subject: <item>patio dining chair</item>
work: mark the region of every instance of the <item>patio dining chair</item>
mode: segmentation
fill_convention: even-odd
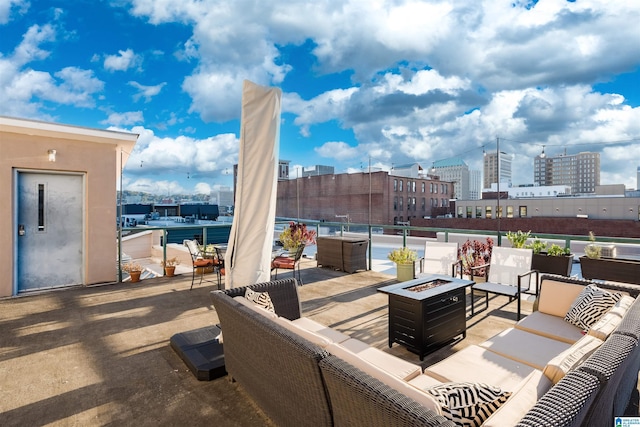
[[[517,300],[517,320],[519,321],[521,317],[521,298],[522,292],[530,290],[532,282],[532,277],[535,272],[536,277],[533,282],[536,287],[535,291],[537,296],[538,271],[531,270],[532,258],[532,250],[493,246],[490,263],[485,265],[472,267],[471,272],[471,280],[475,280],[479,277],[474,275],[474,271],[480,268],[484,268],[488,270],[484,277],[486,281],[474,284],[471,288],[471,316],[475,316],[474,305],[474,301],[475,291],[482,291],[485,295],[485,307],[481,311],[488,309],[488,301],[490,293],[509,297],[509,301]]]
[[[277,279],[277,275],[278,269],[287,269],[292,270],[293,276],[295,279],[296,268],[298,273],[298,283],[302,286],[302,282],[300,274],[300,261],[302,257],[305,246],[304,244],[301,244],[292,256],[282,255],[277,256],[272,260],[271,267],[272,272],[275,268],[275,279]]]
[[[218,285],[218,289],[222,289],[221,284],[222,286],[222,276],[225,276],[225,267],[224,252],[220,247],[214,247],[216,254],[215,263],[214,267],[217,275]]]
[[[455,277],[457,272],[462,276],[461,262],[458,258],[458,242],[452,242],[426,241],[424,257],[419,259],[420,273],[449,275]]]
[[[205,258],[204,253],[196,240],[185,240],[184,243],[187,247],[189,251],[192,261],[192,278],[191,289],[193,288],[195,281],[195,277],[196,273],[200,273],[200,285],[203,281],[204,276],[207,268],[214,268],[214,258]]]

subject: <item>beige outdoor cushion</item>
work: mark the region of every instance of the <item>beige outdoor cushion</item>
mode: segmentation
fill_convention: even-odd
[[[370,363],[402,380],[407,381],[421,374],[422,370],[420,366],[394,356],[374,347],[372,347],[365,343],[356,339],[350,339],[339,344],[344,348],[353,353],[366,362]]]
[[[273,319],[279,317],[272,311],[270,311],[259,305],[249,300],[242,296],[237,296],[232,298],[239,303],[249,308],[254,311],[267,317]]]
[[[533,367],[515,361],[476,345],[471,345],[466,348],[457,352],[443,360],[426,368],[424,373],[442,382],[473,382],[484,383],[497,386],[506,391],[513,391],[517,389],[521,381],[534,371]]]
[[[614,306],[589,329],[588,334],[589,335],[596,337],[602,340],[606,340],[611,333],[618,327],[627,311],[635,301],[632,297],[625,295]]]
[[[528,377],[523,380],[517,389],[506,402],[483,423],[483,426],[490,427],[515,426],[522,418],[553,385],[550,380],[546,377],[538,370],[534,370]]]
[[[566,350],[559,354],[548,362],[543,371],[544,375],[556,385],[568,372],[574,369],[590,356],[604,341],[590,335],[586,335]]]
[[[558,317],[554,315],[546,314],[537,310],[519,321],[515,326],[515,328],[532,333],[571,344],[576,342],[583,337],[584,333],[581,329],[565,321],[563,317]]]
[[[563,318],[567,313],[576,299],[586,286],[549,279],[544,279],[540,286],[540,295],[539,299],[538,310],[543,313],[552,315]]]
[[[330,353],[342,359],[395,390],[414,400],[423,406],[434,411],[438,414],[442,415],[441,409],[435,398],[429,394],[409,384],[409,383],[370,363],[361,358],[356,354],[339,344],[334,343],[326,348]]]
[[[545,337],[514,328],[509,328],[480,344],[480,346],[508,358],[528,365],[534,368],[542,370],[549,361],[559,354],[570,347],[570,344]]]
[[[332,342],[341,343],[351,338],[343,333],[335,330],[319,323],[309,318],[305,317],[301,317],[292,321],[292,323],[302,328],[315,333],[323,336],[327,338]]]
[[[333,342],[328,338],[324,336],[314,332],[305,329],[295,324],[287,318],[281,317],[275,317],[273,321],[288,330],[292,332],[325,349],[326,347]]]

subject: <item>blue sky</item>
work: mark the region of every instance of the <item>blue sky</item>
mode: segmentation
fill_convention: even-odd
[[[124,189],[159,193],[206,193],[220,185],[232,186],[231,169],[237,161],[242,83],[244,79],[283,89],[280,158],[290,160],[293,169],[321,164],[335,166],[336,172],[358,171],[369,162],[388,171],[394,165],[417,162],[426,167],[439,160],[460,156],[471,168],[481,170],[482,150],[496,150],[496,138],[501,138],[500,149],[514,155],[513,184],[533,183],[533,157],[543,150],[550,155],[594,151],[601,152],[601,182],[636,188],[636,169],[640,164],[640,23],[640,3],[591,0],[502,1],[498,0],[385,1],[343,0],[291,1],[137,0],[0,0],[0,115],[135,132],[141,135],[124,172]]]

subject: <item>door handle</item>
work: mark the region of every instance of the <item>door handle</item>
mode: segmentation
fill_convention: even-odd
[[[20,236],[24,236],[25,234],[25,228],[23,224],[19,224],[18,227],[18,235]]]

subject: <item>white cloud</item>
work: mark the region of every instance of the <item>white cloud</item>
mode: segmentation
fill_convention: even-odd
[[[143,97],[146,103],[150,102],[154,96],[158,95],[162,89],[166,84],[166,82],[164,82],[154,86],[146,86],[134,81],[129,81],[128,84],[139,91],[133,96],[133,100],[136,102]]]
[[[130,126],[144,122],[144,119],[142,111],[131,111],[133,112],[117,113],[113,113],[109,114],[108,118],[101,123],[105,124],[119,127]]]
[[[130,155],[125,172],[136,175],[141,174],[161,177],[169,172],[200,181],[203,177],[214,178],[232,169],[234,164],[237,163],[238,140],[234,134],[223,134],[204,139],[199,139],[183,136],[172,138],[167,137],[161,138],[156,136],[152,130],[141,127],[134,127],[129,130],[140,135],[134,150]]]
[[[135,68],[140,66],[142,62],[142,57],[134,53],[134,52],[131,48],[126,50],[119,50],[117,55],[106,55],[104,61],[104,68],[109,71],[125,71],[131,68]]]
[[[20,14],[25,13],[28,9],[30,4],[28,0],[0,0],[0,25],[5,24],[9,22],[12,10],[18,11],[16,12]]]

